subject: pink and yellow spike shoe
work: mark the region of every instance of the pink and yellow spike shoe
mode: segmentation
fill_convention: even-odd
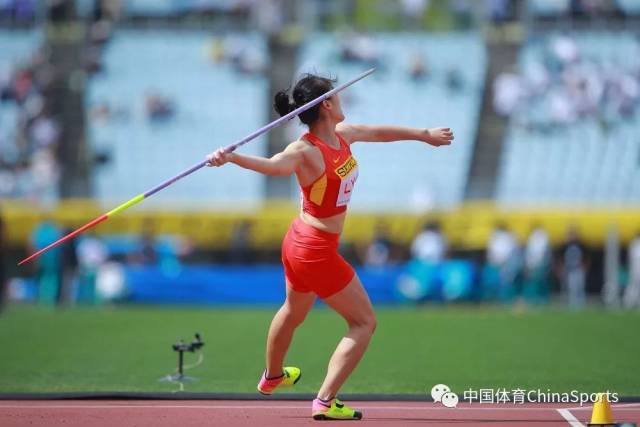
[[[363,416],[361,412],[348,407],[342,403],[339,399],[335,398],[330,401],[326,401],[316,398],[312,404],[312,418],[315,420],[361,420]]]
[[[260,380],[257,386],[257,390],[264,395],[271,395],[277,387],[290,387],[296,384],[301,379],[301,370],[296,367],[284,367],[282,376],[272,378],[266,378],[266,370],[264,371]]]

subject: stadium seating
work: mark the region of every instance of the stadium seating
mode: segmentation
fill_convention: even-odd
[[[267,122],[267,83],[264,77],[239,73],[228,63],[213,63],[213,37],[208,32],[120,29],[107,45],[103,57],[104,72],[92,78],[87,87],[87,106],[91,117],[93,108],[107,105],[111,113],[108,119],[89,120],[89,141],[95,152],[108,152],[112,161],[97,169],[93,180],[97,199],[110,205],[146,190],[202,159],[204,155],[220,145],[231,143]],[[381,34],[375,36],[381,64],[375,76],[345,93],[345,108],[349,122],[388,123],[411,126],[450,126],[457,135],[453,146],[436,150],[417,143],[353,147],[361,165],[361,178],[352,204],[357,209],[403,210],[453,206],[462,200],[479,115],[486,56],[481,39],[473,33],[443,35]],[[173,206],[186,203],[221,208],[229,204],[252,206],[262,201],[264,194],[264,177],[233,167],[223,170],[209,170],[193,175],[165,191],[161,200],[146,203]],[[341,62],[338,57],[341,41],[337,36],[317,34],[308,39],[300,57],[300,71],[330,72],[344,80],[361,71],[362,65]],[[12,31],[0,34],[3,62],[24,55],[27,45],[36,46],[37,34]],[[168,98],[175,108],[175,116],[162,122],[151,122],[145,114],[145,95],[156,93]],[[407,73],[411,54],[423,55],[432,74],[425,81],[413,82]],[[266,56],[265,40],[257,35],[234,37],[236,43],[248,43],[259,55]],[[454,68],[461,74],[463,86],[459,92],[451,91],[446,84],[446,73]],[[263,154],[266,146],[263,140],[243,147],[242,153]],[[0,121],[14,123],[11,106],[1,106]],[[2,132],[11,133],[11,126],[2,126]],[[465,62],[455,53],[465,51]],[[294,135],[302,134],[303,128],[295,128]]]
[[[41,39],[41,32],[26,30],[0,30],[0,76],[8,76],[14,66],[19,63],[27,61],[31,55],[38,46]],[[15,104],[11,102],[0,103],[0,141],[9,140],[15,135],[16,117],[18,112]]]
[[[97,193],[102,200],[121,199],[144,190],[188,166],[219,145],[230,143],[267,122],[265,78],[240,75],[228,65],[213,64],[207,53],[213,39],[207,33],[119,30],[104,52],[105,72],[91,83],[90,104],[108,103],[111,107],[129,109],[128,118],[103,123],[94,122],[91,127],[91,140],[97,150],[107,149],[113,152],[113,162],[97,174]],[[373,78],[352,88],[345,95],[345,107],[350,122],[385,123],[413,126],[450,126],[457,134],[454,146],[437,150],[415,143],[386,146],[355,147],[355,152],[361,162],[361,178],[354,200],[355,208],[405,210],[414,206],[449,206],[461,202],[478,120],[486,57],[480,38],[474,34],[446,35],[429,35],[390,34],[377,36],[384,65]],[[259,202],[263,197],[263,177],[230,166],[223,171],[211,170],[190,177],[164,193],[163,202],[194,202],[226,204]],[[333,36],[319,34],[309,38],[300,58],[301,70],[330,71],[344,80],[358,73],[362,67],[340,63],[337,56],[340,40]],[[145,119],[142,109],[144,95],[150,90],[158,91],[172,99],[177,107],[176,117],[164,123],[152,124]],[[408,76],[407,45],[425,56],[433,75],[427,82],[414,82]],[[456,94],[448,90],[445,83],[446,72],[454,68],[461,72],[464,88]],[[262,154],[265,148],[264,141],[242,148],[243,153]],[[258,35],[245,38],[265,54],[264,42]],[[456,52],[465,51],[464,64]],[[301,128],[294,130],[293,136],[303,133]]]
[[[202,10],[214,10],[224,12],[232,11],[242,7],[244,3],[237,0],[129,0],[123,3],[124,14],[131,16],[154,17],[162,17],[173,16],[181,13]]]
[[[553,132],[537,132],[518,126],[517,121],[532,121],[549,116],[549,103],[544,100],[518,114],[517,120],[512,119],[507,133],[497,188],[498,199],[501,204],[587,204],[591,205],[608,204],[627,204],[640,201],[640,186],[636,185],[640,177],[639,159],[640,141],[637,137],[640,130],[640,123],[636,120],[626,120],[613,116],[608,117],[609,125],[606,129],[597,120],[586,118]],[[640,65],[637,53],[638,43],[631,34],[586,32],[574,36],[579,50],[584,57],[604,63],[610,61],[620,70],[631,70]],[[545,38],[533,39],[522,49],[520,61],[521,71],[525,72],[543,59],[545,44],[549,39]]]
[[[617,6],[626,14],[632,16],[636,16],[640,15],[640,3],[634,0],[616,0]]]
[[[8,83],[11,75],[17,65],[27,63],[29,59],[41,42],[42,35],[39,31],[23,30],[0,30],[0,88]],[[7,100],[0,103],[0,160],[4,163],[10,165],[15,163],[19,157],[19,149],[15,143],[18,130],[18,119],[20,112],[20,108],[15,102]],[[0,184],[0,197],[20,195],[18,191],[10,189],[14,185],[9,185],[5,182]],[[8,175],[4,175],[5,171],[1,170],[3,180],[8,180],[12,173],[7,171]]]
[[[203,159],[205,155],[222,145],[229,145],[267,122],[266,101],[267,83],[263,77],[237,74],[229,63],[215,63],[211,58],[213,36],[208,32],[147,30],[119,30],[107,46],[104,55],[105,72],[93,79],[89,87],[88,105],[93,107],[105,104],[115,113],[107,121],[92,120],[90,134],[94,150],[111,152],[112,161],[97,172],[96,179],[96,194],[101,201],[113,203],[146,190]],[[184,202],[222,208],[229,204],[251,206],[263,198],[263,180],[260,176],[233,166],[223,170],[211,169],[195,174],[167,189],[159,203],[164,206]],[[175,109],[175,115],[165,121],[152,123],[144,112],[145,96],[152,92],[167,97]],[[249,35],[237,38],[262,54],[265,50],[263,38]],[[242,147],[242,153],[263,154],[266,146],[263,141]]]
[[[544,17],[548,17],[561,15],[568,12],[570,7],[570,0],[531,0],[528,2],[529,10],[538,16]]]
[[[26,60],[37,46],[41,39],[41,34],[39,31],[25,30],[8,30],[0,29],[0,63],[3,68],[16,62]]]
[[[433,149],[415,141],[392,145],[354,145],[353,150],[360,164],[360,177],[352,201],[352,208],[366,210],[423,210],[429,207],[450,207],[462,201],[478,123],[487,57],[481,38],[473,33],[445,34],[388,34],[380,33],[372,36],[378,52],[378,71],[368,80],[349,89],[342,97],[347,121],[353,123],[392,124],[419,127],[448,126],[454,130],[456,139],[451,147]],[[302,52],[299,72],[318,72],[336,77],[343,81],[358,73],[368,66],[361,64],[345,63],[340,60],[340,49],[343,39],[338,35],[315,34],[310,38]],[[409,75],[409,64],[413,55],[422,55],[431,74],[423,81],[413,81]],[[463,87],[460,91],[450,91],[446,84],[446,75],[450,69],[456,69],[462,75]]]

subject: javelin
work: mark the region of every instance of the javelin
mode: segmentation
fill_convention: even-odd
[[[200,169],[206,165],[208,161],[204,160],[153,188],[133,198],[110,211],[98,217],[76,230],[52,243],[19,262],[18,266],[24,264],[37,257],[43,253],[75,237],[89,229],[105,221],[114,215],[123,211],[169,186],[184,177]],[[252,133],[239,141],[224,148],[225,152],[229,153],[259,136],[289,120],[320,103],[374,72],[376,68],[372,68],[353,79],[329,91],[304,105],[277,119]]]

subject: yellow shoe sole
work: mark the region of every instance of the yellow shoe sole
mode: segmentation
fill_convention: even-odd
[[[361,420],[363,416],[361,412],[359,411],[355,411],[353,417],[345,418],[335,418],[331,417],[324,413],[320,412],[312,415],[313,419],[318,421],[329,420],[336,421],[334,420],[344,421]]]

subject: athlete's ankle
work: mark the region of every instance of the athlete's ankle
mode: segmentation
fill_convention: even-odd
[[[284,377],[284,371],[282,368],[278,371],[269,371],[267,368],[265,371],[265,379],[270,380],[276,380]]]

